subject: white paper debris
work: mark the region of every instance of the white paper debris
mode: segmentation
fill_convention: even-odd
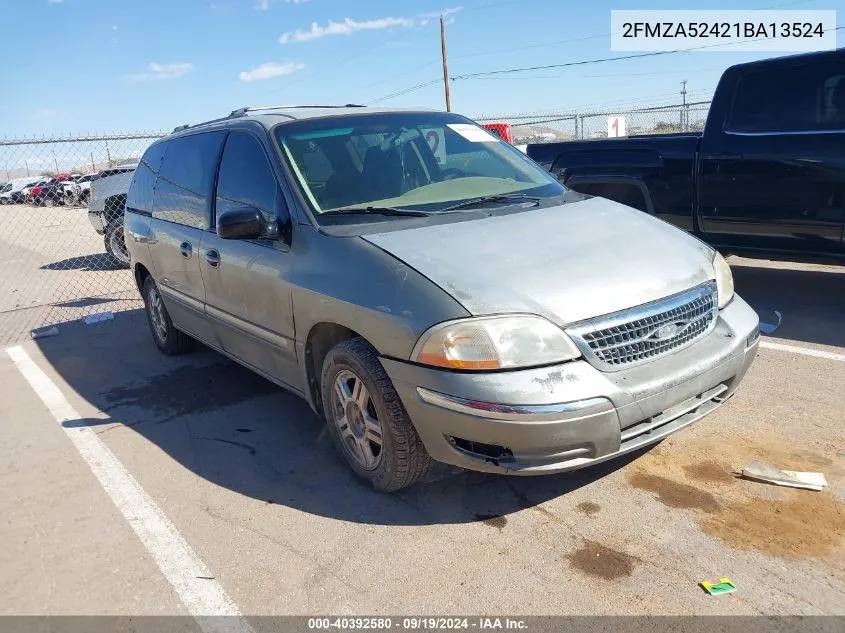
[[[500,139],[481,128],[477,126],[469,124],[447,124],[448,127],[468,140],[472,142],[498,142]]]
[[[776,485],[820,491],[828,485],[823,473],[814,472],[786,471],[762,462],[754,461],[741,471],[743,477]]]
[[[105,321],[111,320],[115,317],[112,312],[102,312],[88,315],[82,317],[82,321],[87,325],[89,325]]]

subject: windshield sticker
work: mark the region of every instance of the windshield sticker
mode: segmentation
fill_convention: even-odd
[[[448,127],[471,142],[498,142],[499,139],[482,128],[469,124],[447,124]]]

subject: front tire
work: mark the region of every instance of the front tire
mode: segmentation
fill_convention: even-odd
[[[355,474],[379,491],[392,492],[409,486],[418,481],[430,467],[431,460],[403,406],[395,389],[372,348],[362,337],[338,343],[327,355],[323,364],[321,379],[321,389],[323,412],[329,432],[337,449]]]
[[[130,257],[124,241],[123,222],[112,222],[107,228],[104,234],[104,245],[107,252],[122,268],[129,268],[130,264]]]
[[[183,353],[191,347],[191,338],[175,328],[165,306],[156,284],[152,277],[148,276],[144,283],[144,303],[150,329],[155,343],[159,350],[166,355],[178,355]]]

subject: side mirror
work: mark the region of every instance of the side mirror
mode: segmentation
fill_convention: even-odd
[[[218,236],[223,239],[256,239],[262,236],[262,217],[260,212],[256,208],[247,206],[228,210],[218,215],[217,219],[216,228]]]

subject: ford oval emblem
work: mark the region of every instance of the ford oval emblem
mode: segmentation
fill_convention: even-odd
[[[663,341],[672,339],[683,329],[686,324],[685,322],[675,322],[666,324],[655,330],[648,338],[649,339],[655,341]]]

